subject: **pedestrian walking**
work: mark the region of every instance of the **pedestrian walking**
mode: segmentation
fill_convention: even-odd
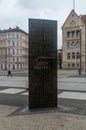
[[[8,70],[8,76],[7,74],[8,78],[10,76],[12,76],[12,74],[10,70]]]

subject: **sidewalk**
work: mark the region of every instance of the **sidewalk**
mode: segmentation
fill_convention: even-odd
[[[0,103],[0,130],[86,130],[86,116],[76,115],[72,114],[64,113],[57,111],[42,112],[32,113],[21,113],[21,108],[20,106],[2,105]],[[12,86],[17,87],[25,87],[25,82],[29,80],[28,79],[27,77],[12,77],[0,76],[0,86],[6,87],[6,86],[10,85],[12,88]],[[17,110],[19,113],[20,114],[13,115]],[[16,100],[16,98],[13,99]]]
[[[58,70],[58,76],[59,78],[63,78],[67,77],[74,76],[78,75],[78,70]]]
[[[18,109],[18,107],[8,106],[6,106],[0,105],[0,130],[86,130],[86,118],[85,116],[81,116],[75,115],[64,113],[56,112],[56,111],[54,112],[50,111],[52,112],[45,113],[29,114],[23,115],[9,116],[9,114],[10,114]]]
[[[0,86],[2,87],[6,86],[4,87],[9,87],[7,86],[12,87],[24,87],[22,88],[28,87],[28,77],[18,77],[14,76],[10,77],[4,76],[0,76]]]

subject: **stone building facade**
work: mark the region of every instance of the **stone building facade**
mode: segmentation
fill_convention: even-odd
[[[18,27],[14,28],[10,28],[5,30],[0,30],[0,70],[14,69],[18,70],[17,69],[21,70],[19,69],[27,69],[28,65],[28,34],[22,30]]]
[[[65,69],[79,69],[80,67],[80,65],[82,69],[85,69],[86,67],[86,15],[80,15],[78,16],[74,10],[72,10],[64,23],[62,27],[62,68]],[[81,61],[81,65],[80,64]]]

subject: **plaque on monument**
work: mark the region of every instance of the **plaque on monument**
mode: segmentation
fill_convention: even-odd
[[[57,107],[57,21],[51,20],[30,19],[29,19],[29,107],[30,109],[35,108],[55,107]]]

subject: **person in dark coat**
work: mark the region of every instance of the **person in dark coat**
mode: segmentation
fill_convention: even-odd
[[[10,70],[8,70],[8,76],[7,74],[8,78],[10,76],[12,76],[12,74]]]

